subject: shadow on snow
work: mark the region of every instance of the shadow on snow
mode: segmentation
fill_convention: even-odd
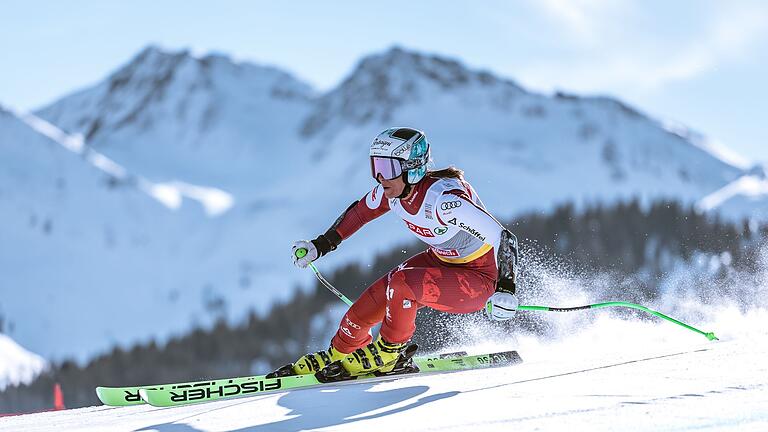
[[[290,418],[270,423],[238,429],[235,431],[246,432],[289,431],[329,427],[383,417],[412,409],[426,404],[458,395],[460,391],[453,391],[422,397],[403,406],[368,415],[363,414],[401,403],[424,394],[429,390],[429,386],[414,386],[381,391],[370,391],[376,384],[372,383],[335,388],[311,389],[286,393],[280,397],[277,403],[279,406],[290,410],[285,416]],[[155,430],[161,432],[191,432],[200,430],[183,423],[174,422],[149,426],[140,430]],[[241,406],[238,415],[249,415],[256,421],[260,413],[243,410]],[[180,421],[202,416],[208,412],[223,410],[234,406],[230,405],[188,417]],[[254,401],[246,401],[242,405],[246,405]]]

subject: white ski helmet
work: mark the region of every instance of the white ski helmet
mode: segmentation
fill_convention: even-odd
[[[424,132],[415,129],[404,127],[387,129],[379,134],[373,141],[370,147],[371,166],[372,176],[376,179],[378,174],[382,175],[384,179],[390,180],[406,173],[405,180],[407,184],[416,184],[426,175],[427,167],[430,157],[430,147]]]

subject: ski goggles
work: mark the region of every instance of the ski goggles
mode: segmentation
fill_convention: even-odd
[[[379,173],[384,180],[392,180],[403,174],[403,168],[400,160],[386,157],[371,156],[371,169],[373,178],[377,180]]]

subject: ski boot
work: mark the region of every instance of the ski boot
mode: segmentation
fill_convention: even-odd
[[[346,354],[339,352],[332,345],[326,350],[321,351],[314,353],[310,353],[303,356],[295,362],[284,366],[271,373],[265,377],[272,378],[296,375],[314,374],[318,372],[335,361],[339,361],[344,359]]]
[[[396,344],[387,342],[379,335],[374,342],[347,355],[342,359],[335,361],[314,375],[322,382],[327,382],[353,379],[363,375],[385,376],[395,374],[417,372],[418,368],[411,360],[417,349],[417,345],[404,343]]]

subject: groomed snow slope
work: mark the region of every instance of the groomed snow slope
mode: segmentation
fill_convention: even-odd
[[[756,309],[744,314],[734,309],[719,309],[701,327],[718,332],[723,341],[706,343],[702,337],[667,323],[619,320],[604,314],[587,327],[573,329],[573,336],[548,344],[531,337],[520,337],[506,346],[492,345],[470,347],[473,352],[516,347],[526,361],[520,365],[496,369],[410,377],[388,382],[351,384],[166,409],[143,406],[123,408],[96,407],[0,419],[0,430],[220,431],[224,430],[261,431],[332,430],[336,431],[423,430],[445,431],[556,430],[625,431],[667,430],[768,430],[768,334],[760,324],[768,320],[768,309]]]

